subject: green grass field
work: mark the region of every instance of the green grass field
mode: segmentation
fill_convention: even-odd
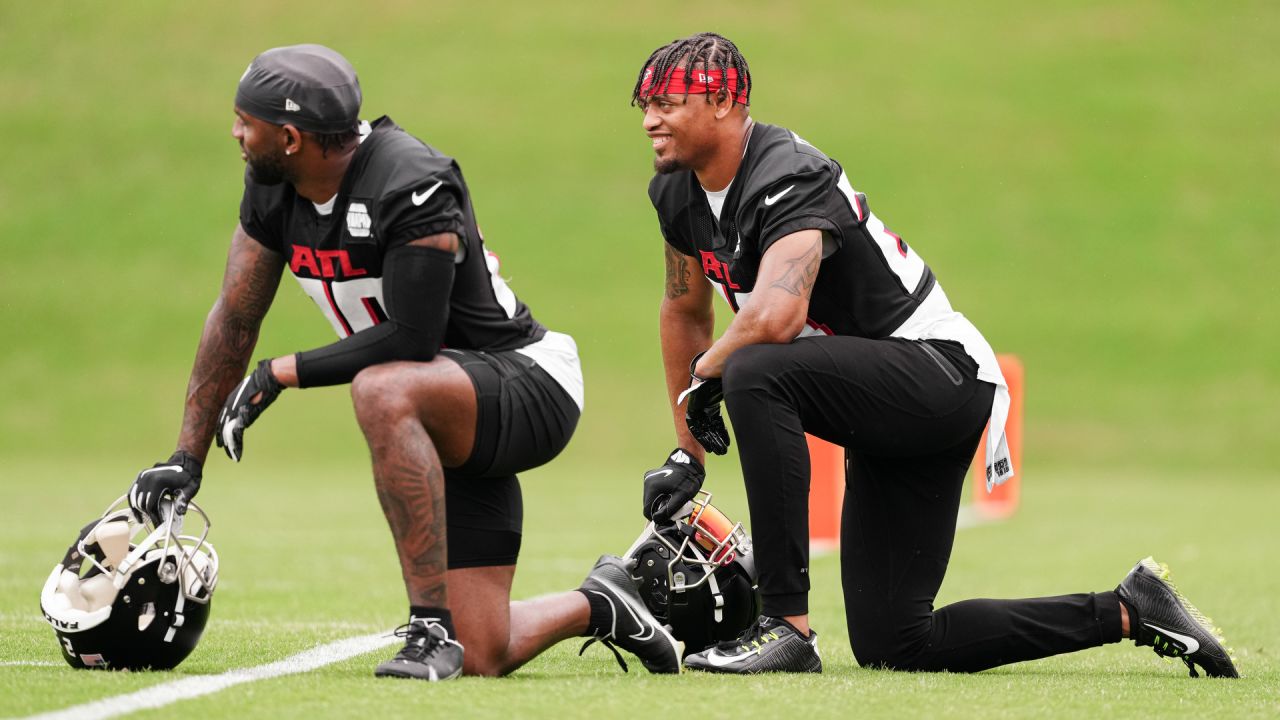
[[[835,555],[814,560],[813,612],[828,669],[817,679],[623,676],[606,651],[564,643],[506,680],[467,680],[440,686],[374,681],[377,653],[150,711],[234,717],[653,717],[684,705],[707,717],[1040,717],[1186,715],[1236,718],[1280,716],[1280,630],[1274,508],[1280,505],[1280,306],[1269,289],[1279,263],[1280,100],[1274,83],[1280,11],[1273,3],[1085,2],[1050,8],[1012,2],[647,4],[633,9],[558,1],[518,5],[495,2],[373,3],[339,9],[295,3],[0,4],[0,130],[7,139],[0,175],[0,691],[0,717],[48,711],[179,679],[270,663],[329,640],[387,630],[402,621],[404,601],[392,546],[371,487],[366,454],[343,388],[288,393],[250,433],[244,464],[210,456],[200,500],[210,512],[224,568],[209,627],[198,650],[174,673],[78,673],[58,665],[60,650],[37,608],[40,584],[77,529],[126,488],[136,471],[171,452],[194,346],[217,287],[239,200],[242,166],[230,132],[235,81],[256,52],[276,45],[318,41],[342,50],[361,72],[367,118],[385,114],[462,162],[489,247],[501,255],[509,282],[545,324],[577,337],[587,376],[587,409],[574,441],[555,463],[525,475],[526,530],[516,596],[573,588],[600,552],[622,552],[639,531],[639,476],[671,446],[655,333],[662,246],[645,194],[651,155],[628,94],[647,52],[676,36],[713,28],[735,39],[753,66],[755,118],[791,127],[841,162],[880,216],[927,258],[954,301],[1000,351],[1020,354],[1027,368],[1023,506],[1012,520],[961,532],[940,602],[1110,589],[1146,553],[1170,563],[1181,588],[1228,632],[1245,678],[1237,682],[1194,681],[1147,651],[1117,646],[964,676],[862,671],[847,648]],[[332,331],[290,279],[284,281],[255,356],[279,355],[330,341]],[[746,517],[734,454],[712,463],[710,487],[731,516]]]

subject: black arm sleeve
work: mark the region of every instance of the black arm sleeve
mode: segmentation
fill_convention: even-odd
[[[300,388],[349,383],[359,371],[372,365],[399,360],[428,361],[438,353],[448,320],[449,303],[455,271],[453,254],[439,249],[405,244],[388,252],[384,260],[383,297],[387,307],[388,320],[329,345],[297,354],[297,371]]]

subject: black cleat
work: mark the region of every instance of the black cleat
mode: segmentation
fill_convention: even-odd
[[[375,671],[374,676],[419,679],[433,682],[454,679],[462,673],[464,651],[463,646],[449,637],[447,630],[432,618],[419,618],[411,617],[410,622],[396,629],[395,636],[406,638],[406,644],[394,658],[379,665]]]
[[[627,565],[627,561],[613,555],[602,555],[579,589],[583,592],[604,599],[611,610],[612,616],[607,626],[583,645],[580,655],[592,643],[598,641],[611,650],[625,672],[628,668],[614,646],[619,646],[638,657],[651,673],[680,673],[683,647],[653,615],[643,603]]]
[[[1219,629],[1178,591],[1170,581],[1168,567],[1148,557],[1139,562],[1116,588],[1116,593],[1129,610],[1130,635],[1138,646],[1150,646],[1161,657],[1182,659],[1189,669],[1191,677],[1197,677],[1196,664],[1210,677],[1239,677],[1232,658]]]
[[[761,616],[756,624],[748,628],[735,640],[721,643],[686,658],[685,663],[689,669],[719,673],[754,674],[774,672],[821,673],[822,665],[817,645],[817,633],[811,630],[808,638],[803,637],[789,624],[777,618]]]

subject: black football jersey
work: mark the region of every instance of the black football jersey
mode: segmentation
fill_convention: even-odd
[[[273,186],[256,184],[247,172],[239,219],[245,231],[261,244],[285,257],[295,278],[342,338],[387,320],[383,298],[383,263],[388,251],[422,237],[447,232],[456,234],[465,249],[462,261],[456,265],[443,346],[461,349],[506,350],[524,347],[542,338],[546,331],[498,274],[498,258],[485,249],[465,181],[457,162],[404,131],[386,116],[374,121],[354,154],[329,214],[321,214],[313,203],[297,194],[288,182]]]
[[[936,284],[934,275],[920,257],[898,236],[888,230],[870,210],[865,195],[854,190],[840,165],[790,130],[756,122],[740,166],[726,196],[719,220],[713,215],[705,193],[692,170],[654,176],[648,189],[665,239],[675,250],[699,260],[703,271],[736,312],[748,300],[754,287],[762,256],[773,243],[787,235],[807,228],[824,231],[824,255],[809,304],[807,326],[801,335],[833,334],[877,338],[889,336],[914,313]]]

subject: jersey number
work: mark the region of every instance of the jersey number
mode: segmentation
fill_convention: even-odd
[[[341,281],[330,281],[294,276],[305,292],[313,300],[341,338],[345,337],[378,324],[387,318],[384,308],[381,278],[364,278]]]

